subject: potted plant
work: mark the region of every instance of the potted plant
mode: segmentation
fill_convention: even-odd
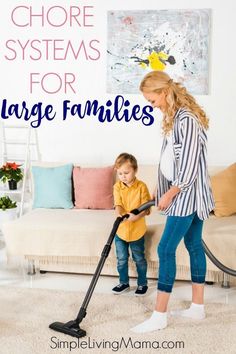
[[[0,221],[1,223],[5,221],[11,220],[17,217],[17,203],[9,198],[9,196],[3,196],[1,197],[0,198]]]
[[[6,162],[0,169],[0,180],[4,183],[6,183],[8,181],[10,191],[11,190],[17,189],[17,183],[23,179],[23,173],[20,167],[22,165],[17,164],[14,162]]]

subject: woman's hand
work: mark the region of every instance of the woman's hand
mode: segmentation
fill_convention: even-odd
[[[174,197],[180,192],[180,188],[176,187],[177,186],[172,186],[160,199],[158,204],[157,209],[162,211],[166,209],[171,203]]]
[[[166,209],[171,203],[173,198],[167,191],[160,199],[158,204],[157,209],[162,211]]]

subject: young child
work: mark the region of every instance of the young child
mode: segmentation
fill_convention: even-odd
[[[129,252],[129,247],[132,253],[132,258],[136,265],[138,276],[138,286],[135,292],[135,296],[144,296],[148,289],[146,276],[147,268],[147,264],[144,252],[144,235],[146,231],[146,225],[144,216],[151,212],[148,210],[142,212],[138,215],[131,214],[130,211],[138,207],[151,199],[147,186],[136,178],[136,175],[138,167],[136,158],[132,155],[127,153],[122,153],[117,158],[115,162],[115,166],[119,180],[114,186],[114,203],[117,216],[121,216],[128,213],[130,217],[122,222],[117,230],[117,234],[115,237],[115,241],[117,260],[117,268],[119,275],[120,284],[113,288],[112,290],[114,294],[120,294],[130,289],[129,288],[128,264]]]

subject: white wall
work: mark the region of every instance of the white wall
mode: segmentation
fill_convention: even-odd
[[[104,0],[68,1],[64,0],[30,1],[5,1],[1,9],[1,23],[5,32],[1,37],[1,52],[5,52],[4,43],[7,39],[58,38],[76,39],[96,38],[101,41],[101,59],[96,61],[75,60],[71,61],[31,61],[27,59],[23,60],[5,61],[2,53],[0,66],[1,80],[1,98],[7,98],[12,104],[26,100],[29,105],[42,101],[46,104],[52,104],[59,115],[52,122],[44,121],[38,130],[40,144],[43,160],[50,161],[75,161],[82,164],[111,164],[120,152],[127,151],[135,154],[140,163],[156,163],[159,157],[161,141],[160,124],[160,112],[155,112],[156,122],[148,128],[138,122],[115,122],[103,124],[92,118],[83,120],[73,117],[63,122],[60,117],[61,103],[64,99],[69,99],[75,103],[80,103],[88,99],[97,99],[101,104],[115,97],[106,93],[106,40],[107,36],[106,19],[107,10],[167,9],[206,8],[212,8],[212,25],[210,59],[210,91],[208,95],[196,97],[199,103],[204,107],[210,119],[209,142],[209,165],[226,165],[236,161],[236,116],[235,109],[236,93],[235,84],[236,80],[235,59],[236,55],[235,24],[236,2],[232,0],[200,0],[185,1],[181,0],[167,0],[163,3],[155,0],[132,0],[126,1]],[[9,16],[14,6],[32,4],[36,10],[40,5],[49,6],[59,5],[66,8],[70,5],[91,5],[95,6],[94,28],[75,29],[66,27],[62,28],[42,28],[38,25],[28,28],[17,28],[12,25]],[[78,79],[78,93],[66,95],[62,93],[47,95],[39,89],[35,90],[33,94],[29,94],[29,72],[49,72],[51,71],[60,73],[67,72],[74,72]],[[146,105],[145,101],[141,95],[124,95],[133,104]],[[15,117],[6,122],[15,123]]]

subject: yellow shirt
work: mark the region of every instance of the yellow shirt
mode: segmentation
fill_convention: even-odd
[[[151,199],[148,189],[145,183],[136,179],[135,179],[134,183],[129,187],[119,180],[113,187],[114,201],[115,206],[120,206],[124,209],[125,213],[127,213],[143,204]],[[128,242],[135,241],[141,238],[145,233],[147,228],[146,227],[145,217],[143,217],[133,222],[128,220],[121,223],[118,229],[117,234],[120,238]]]

